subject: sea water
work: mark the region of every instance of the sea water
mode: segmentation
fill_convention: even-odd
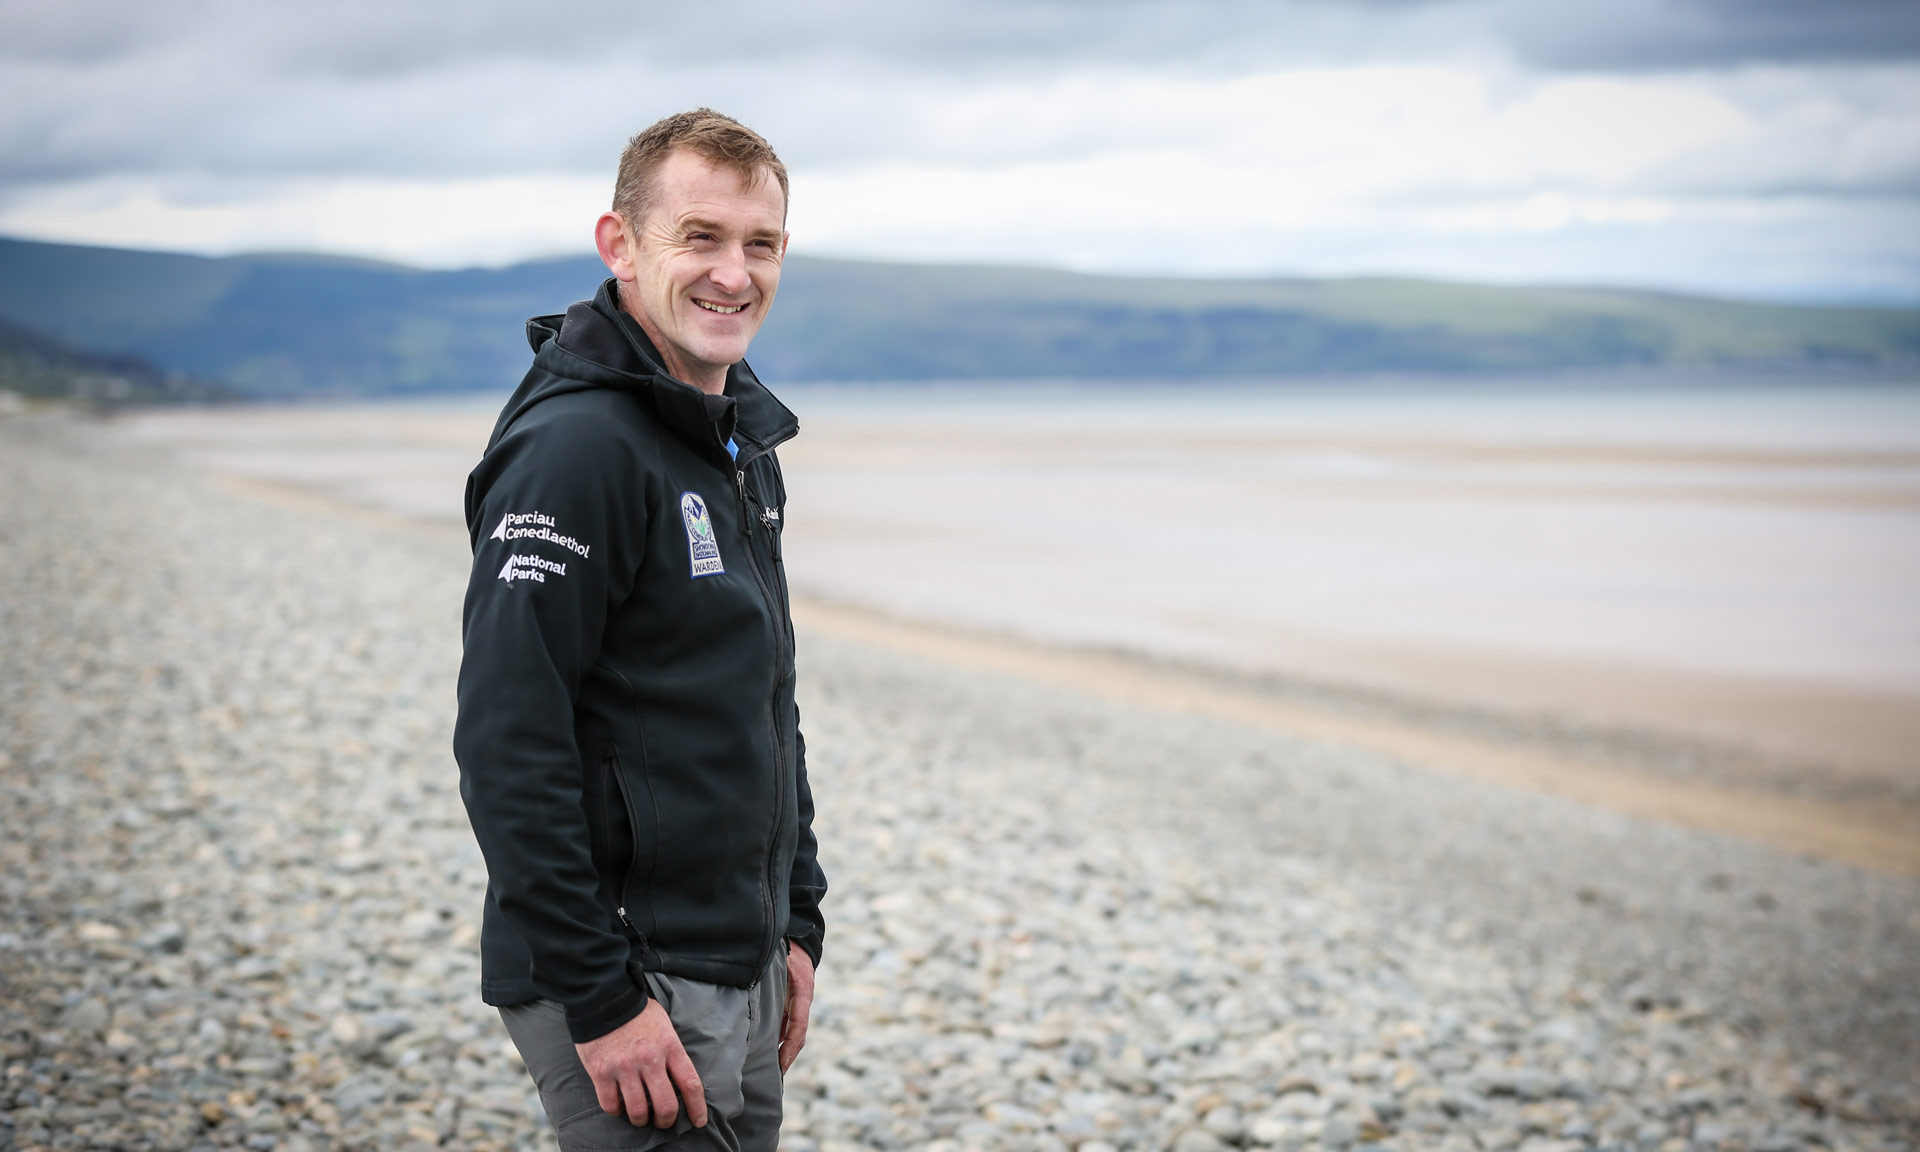
[[[776,389],[801,418],[802,435],[782,451],[791,497],[785,522],[787,571],[796,594],[873,607],[906,617],[1487,705],[1554,711],[1610,700],[1608,719],[1704,717],[1735,724],[1797,714],[1817,743],[1875,727],[1880,758],[1913,761],[1920,704],[1920,380],[1663,376],[1607,379],[1069,382],[785,386]],[[260,410],[143,418],[129,434],[176,442],[202,464],[450,524],[500,397],[310,410]]]

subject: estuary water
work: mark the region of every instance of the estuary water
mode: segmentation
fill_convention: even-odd
[[[1661,379],[1632,380],[1021,383],[780,387],[804,430],[782,453],[789,481],[786,553],[794,593],[918,619],[1073,645],[1113,648],[1451,705],[1664,731],[1752,748],[1766,756],[1911,776],[1920,764],[1920,381]],[[490,398],[324,408],[159,413],[123,420],[122,436],[170,446],[215,471],[422,519],[457,523],[463,474],[477,455],[499,400]]]
[[[894,612],[1078,644],[1114,646],[1505,711],[1544,712],[1754,743],[1779,754],[1913,768],[1920,755],[1920,389],[1910,385],[1665,380],[1494,384],[1434,381],[1078,387],[803,390],[794,397],[808,428],[790,452],[792,563],[797,588]]]

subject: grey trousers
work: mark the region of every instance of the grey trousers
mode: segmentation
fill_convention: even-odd
[[[503,1021],[537,1087],[562,1152],[641,1152],[658,1148],[699,1152],[776,1152],[782,1116],[782,1077],[777,1060],[787,989],[785,949],[777,949],[773,960],[756,985],[742,990],[648,972],[648,991],[664,1007],[701,1079],[710,1115],[706,1127],[693,1129],[683,1107],[672,1128],[635,1127],[625,1116],[604,1113],[568,1033],[562,1005],[546,999],[500,1009]]]

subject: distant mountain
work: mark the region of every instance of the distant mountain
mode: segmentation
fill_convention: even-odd
[[[1920,309],[1829,308],[1736,302],[1652,292],[1554,287],[1497,287],[1390,278],[1235,280],[1110,277],[1025,268],[948,267],[795,260],[753,358],[771,377],[865,379],[980,376],[1213,377],[1379,372],[1490,373],[1653,366],[1920,365]]]
[[[901,265],[793,257],[751,360],[767,379],[913,380],[995,377],[1221,377],[1373,372],[1444,373],[1541,372],[1647,366],[1920,366],[1920,309],[1795,307],[1622,290],[1476,286],[1404,279],[1212,280],[1095,276],[1040,269]],[[139,356],[167,371],[226,382],[251,395],[354,395],[507,389],[528,363],[523,321],[590,295],[606,273],[594,257],[548,260],[499,269],[429,271],[376,262],[298,255],[213,258],[0,239],[0,316],[91,352]]]
[[[73,348],[55,337],[0,319],[0,390],[36,397],[75,400],[97,405],[226,400],[235,398],[231,389],[177,372],[166,372],[138,356],[88,353]]]
[[[216,259],[176,254],[0,240],[0,316],[49,332],[79,347],[140,355],[166,367],[227,382],[254,395],[351,395],[510,388],[526,367],[525,318],[558,310],[592,290],[602,276],[597,258],[550,261],[497,270],[433,272],[374,262],[311,256],[254,255]]]

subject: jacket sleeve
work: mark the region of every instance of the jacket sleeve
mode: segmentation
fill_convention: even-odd
[[[789,889],[790,918],[786,936],[808,953],[816,969],[821,961],[825,928],[819,905],[827,889],[827,881],[818,862],[817,840],[812,829],[814,806],[807,775],[804,736],[796,733],[796,770],[798,821],[798,833]]]
[[[488,868],[491,891],[504,918],[530,948],[534,988],[563,1005],[574,1042],[588,1041],[621,1026],[644,1010],[648,995],[627,973],[628,945],[601,904],[583,800],[582,765],[573,709],[583,679],[596,660],[610,613],[632,587],[643,551],[645,503],[631,449],[603,419],[566,413],[510,432],[491,448],[473,473],[467,501],[474,560],[463,612],[463,644],[454,745],[465,806]]]

